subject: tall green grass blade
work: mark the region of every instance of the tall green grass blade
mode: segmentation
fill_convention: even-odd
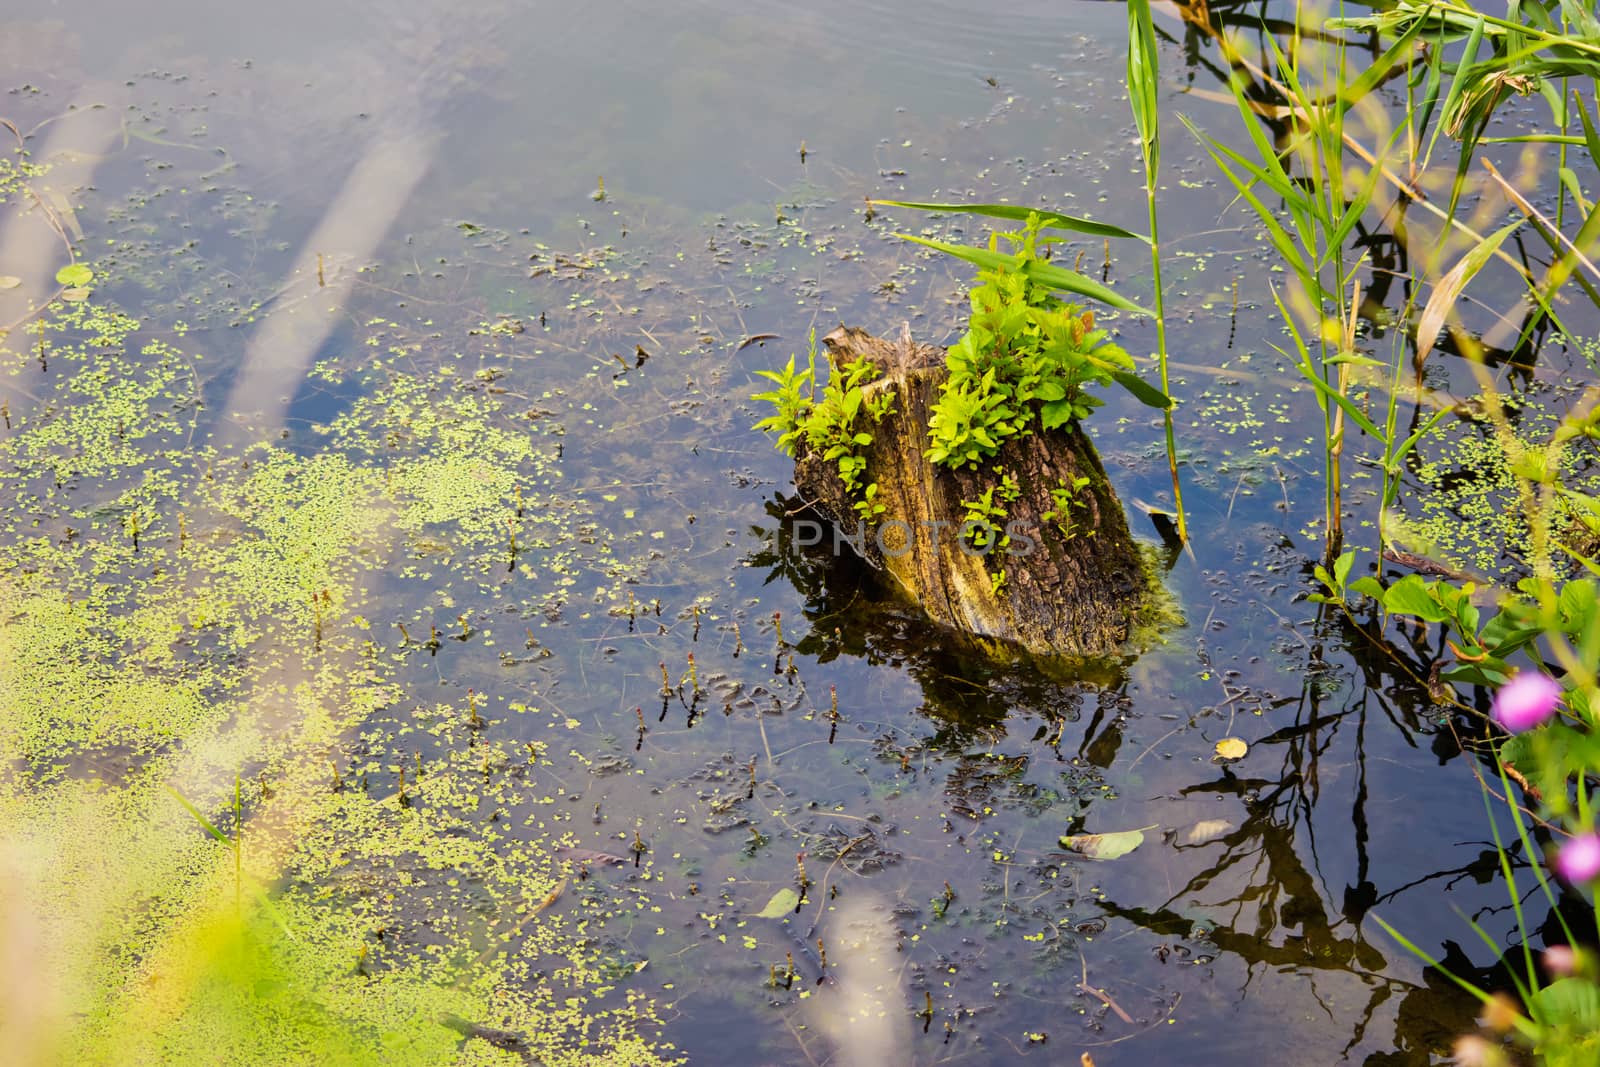
[[[1160,160],[1157,55],[1149,0],[1128,0],[1129,38],[1126,81],[1132,110],[1141,140],[1147,177],[1159,171]]]
[[[1451,183],[1449,200],[1445,210],[1447,218],[1454,221],[1461,197],[1468,188],[1467,173],[1476,153],[1478,139],[1486,128],[1492,113],[1486,110],[1476,116],[1469,113],[1462,118],[1458,156],[1454,176]],[[1442,242],[1439,251],[1443,250]]]
[[[1203,134],[1185,117],[1179,116],[1212,157],[1225,177],[1251,208],[1261,222],[1273,247],[1292,269],[1308,289],[1314,292],[1314,274],[1300,247],[1283,226],[1272,211],[1253,191],[1254,182],[1246,181],[1229,166],[1230,158],[1255,178],[1263,172],[1251,169],[1251,164],[1237,153]],[[1271,188],[1270,181],[1261,180]]]
[[[1324,380],[1309,362],[1301,366],[1302,374],[1324,398],[1337,406],[1365,432],[1376,440],[1383,441],[1384,436],[1360,407]]]
[[[1427,73],[1422,101],[1418,110],[1419,120],[1416,126],[1416,134],[1419,140],[1425,135],[1437,105],[1443,84],[1442,74],[1444,49],[1443,28],[1441,23],[1441,32],[1434,38],[1428,54]]]
[[[1600,292],[1583,272],[1576,270],[1580,263],[1579,250],[1590,257],[1600,238],[1600,208],[1581,200],[1575,191],[1578,209],[1583,213],[1583,219],[1569,246],[1539,225],[1535,229],[1558,257],[1547,270],[1544,285],[1532,292],[1543,307],[1547,307],[1567,281],[1575,277],[1593,303],[1600,308]]]
[[[1154,316],[1154,312],[1116,293],[1104,285],[1073,271],[1053,265],[1036,262],[1022,264],[1018,256],[900,233],[899,237],[956,257],[986,269],[1008,268],[1021,271],[1038,284],[1092,298],[1113,307],[1137,314]]]
[[[1593,576],[1600,578],[1600,561],[1582,554],[1566,543],[1557,542],[1557,547],[1580,564]]]
[[[1505,27],[1506,53],[1510,55],[1519,52],[1525,48],[1524,26],[1520,19],[1521,11],[1521,5],[1520,0],[1508,0],[1506,16],[1509,26]],[[1537,10],[1537,2],[1533,8]]]
[[[1473,919],[1461,912],[1459,908],[1452,908],[1457,914],[1496,957],[1503,959],[1505,953],[1501,946]],[[1518,994],[1525,1004],[1533,1006],[1538,986],[1529,987],[1508,963],[1506,972]],[[1536,1017],[1535,1022],[1541,1021]]]
[[[1240,77],[1230,77],[1229,84],[1247,133],[1256,152],[1257,163],[1248,160],[1242,154],[1219,142],[1215,145],[1252,173],[1285,202],[1306,247],[1312,247],[1309,211],[1311,205],[1301,185],[1293,180],[1283,165],[1278,148],[1270,141],[1257,118],[1255,110],[1243,91]]]
[[[1279,166],[1264,166],[1222,142],[1210,138],[1202,133],[1185,119],[1186,123],[1212,154],[1214,158],[1225,156],[1252,178],[1251,184],[1261,184],[1291,206],[1304,209],[1310,206],[1301,187],[1286,175]]]
[[[1327,237],[1323,263],[1332,251],[1342,249],[1344,242],[1363,216],[1384,176],[1381,164],[1370,167],[1355,195],[1344,209],[1337,225]],[[1377,156],[1381,160],[1392,150],[1403,129],[1399,125],[1392,132],[1388,143]]]
[[[1538,988],[1538,974],[1532,953],[1528,927],[1514,873],[1495,818],[1488,793],[1485,789],[1483,799],[1500,866],[1519,931],[1523,934],[1521,938],[1524,963],[1527,975],[1527,987],[1523,990],[1525,999],[1531,999],[1531,991]],[[1514,970],[1508,966],[1507,971],[1515,982],[1516,976]],[[1530,862],[1537,863],[1537,856],[1529,855]]]
[[[1575,110],[1579,117],[1583,129],[1584,143],[1587,147],[1591,159],[1596,165],[1600,165],[1600,135],[1579,92],[1574,90],[1573,95]]]
[[[1407,3],[1387,12],[1373,16],[1329,18],[1324,22],[1324,28],[1395,33],[1400,26],[1412,19],[1437,15],[1450,30],[1463,37],[1481,24],[1485,35],[1508,43],[1507,54],[1516,54],[1530,48],[1539,49],[1548,47],[1561,49],[1564,59],[1574,62],[1600,57],[1600,40],[1597,35],[1563,32],[1553,25],[1545,31],[1514,20],[1487,15],[1463,5],[1433,0],[1426,4]],[[1530,40],[1536,43],[1524,46],[1522,40]]]
[[[1511,782],[1496,751],[1496,765],[1502,785],[1502,795],[1508,799],[1508,807],[1525,854],[1531,858],[1538,856],[1538,850],[1530,835],[1518,805],[1510,800],[1514,795]],[[1551,907],[1551,913],[1557,920],[1570,944],[1578,942],[1559,905],[1558,895],[1553,888],[1550,880],[1536,859],[1530,865],[1543,894]]]
[[[1600,37],[1600,20],[1591,8],[1578,0],[1561,0],[1561,10],[1564,18],[1568,24],[1569,31],[1583,37]]]
[[[1282,155],[1289,156],[1296,152],[1314,156],[1316,164],[1305,168],[1314,195],[1301,197],[1305,204],[1304,219],[1296,218],[1303,245],[1309,249],[1316,248],[1315,227],[1333,217],[1342,205],[1342,143],[1339,136],[1343,108],[1321,101],[1301,83],[1298,64],[1285,53],[1274,36],[1268,35],[1265,42],[1276,69],[1288,91],[1288,98],[1305,130]],[[1235,80],[1235,97],[1242,102],[1242,96]],[[1303,190],[1305,179],[1296,185]]]
[[[1500,144],[1529,143],[1574,146],[1585,146],[1586,142],[1583,138],[1573,135],[1542,133],[1484,137],[1479,138],[1477,144]]]
[[[236,843],[221,831],[193,804],[180,792],[168,784],[166,789],[180,804],[195,822],[212,837],[231,849],[236,849]],[[287,938],[294,940],[295,936],[282,913],[267,895],[262,894],[259,899],[265,910]],[[240,799],[237,779],[235,796],[236,818],[238,818]],[[236,877],[238,877],[238,859],[236,854]]]
[[[1416,446],[1425,437],[1440,423],[1453,413],[1449,410],[1440,410],[1431,414],[1423,424],[1406,438],[1392,451],[1390,461],[1396,474],[1400,471],[1399,464]]]
[[[1435,127],[1422,163],[1422,169],[1426,169],[1431,159],[1438,137],[1449,117],[1454,113],[1467,87],[1465,75],[1476,61],[1477,52],[1484,33],[1485,21],[1481,15],[1474,21],[1460,60],[1454,67],[1450,84],[1441,113],[1441,120]]]
[[[1275,303],[1280,313],[1280,318],[1285,324],[1295,344],[1299,363],[1310,367],[1311,357],[1309,348],[1299,327],[1290,311],[1284,303],[1276,287],[1272,286],[1271,290]],[[1278,351],[1283,352],[1280,347]]]
[[[1159,238],[1157,192],[1161,153],[1159,119],[1159,61],[1149,0],[1128,0],[1128,19],[1127,84],[1132,109],[1139,133],[1145,180],[1148,224],[1150,237],[1153,298],[1156,308],[1157,357],[1162,397],[1167,403],[1163,411],[1164,441],[1172,484],[1178,539],[1188,543],[1188,528],[1178,464],[1169,378],[1169,359]],[[1125,380],[1124,385],[1140,397],[1140,390]]]
[[[176,789],[168,785],[167,789],[178,801],[195,822],[212,837],[231,848],[233,844],[232,840],[224,834],[210,821],[185,797]]]
[[[998,203],[974,204],[917,202],[881,199],[869,200],[872,205],[892,206],[927,211],[972,214],[1021,222],[1025,222],[1031,214],[1037,214],[1043,221],[1045,226],[1104,237],[1129,238],[1149,242],[1147,236],[1112,225],[1045,209]]]
[[[1388,77],[1393,68],[1413,53],[1412,42],[1426,24],[1426,20],[1420,18],[1413,21],[1400,35],[1390,47],[1355,78],[1341,85],[1338,91],[1339,98],[1344,107],[1348,108],[1368,94]]]

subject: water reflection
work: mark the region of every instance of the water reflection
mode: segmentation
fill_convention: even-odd
[[[1052,683],[1031,664],[986,662],[882,592],[869,568],[847,553],[837,557],[784,535],[796,502],[780,495],[766,504],[771,525],[754,529],[765,545],[748,562],[803,592],[812,633],[800,647],[823,662],[843,653],[898,665],[918,681],[931,731],[921,744],[946,753],[944,792],[954,812],[982,821],[1030,761],[1051,761],[1095,769],[1130,801],[1150,778],[1145,761],[1167,762],[1239,723],[1241,713],[1268,727],[1252,739],[1249,760],[1187,775],[1152,798],[1099,811],[1091,796],[1061,826],[1066,833],[1105,831],[1107,818],[1162,826],[1160,852],[1138,852],[1101,876],[1090,919],[1080,914],[1074,925],[1119,941],[1135,928],[1180,990],[1196,991],[1182,973],[1206,975],[1205,998],[1285,1006],[1301,995],[1318,1006],[1338,1053],[1372,1064],[1431,1064],[1434,1050],[1473,1026],[1476,1003],[1433,971],[1406,978],[1407,958],[1369,919],[1372,914],[1442,935],[1440,953],[1465,978],[1504,985],[1495,963],[1479,963],[1432,904],[1441,892],[1484,921],[1506,922],[1497,855],[1484,839],[1480,813],[1468,809],[1444,820],[1426,801],[1420,810],[1395,793],[1396,758],[1408,750],[1429,750],[1442,766],[1463,754],[1455,737],[1472,735],[1482,721],[1462,712],[1442,718],[1425,685],[1430,665],[1413,651],[1381,648],[1370,631],[1318,617],[1285,631],[1270,671],[1237,658],[1232,639],[1203,638],[1196,657],[1206,673],[1219,675],[1221,696],[1188,718],[1199,738],[1150,737],[1150,694],[1132,660]],[[1469,834],[1443,867],[1395,846],[1418,832],[1432,838]],[[974,751],[1026,723],[1036,723],[1015,768]],[[1207,1058],[1261,1051],[1260,1033],[1218,1039]],[[1141,1038],[1141,1058],[1169,1045],[1160,1032]],[[1307,573],[1310,565],[1289,551],[1278,565]],[[1154,656],[1169,663],[1183,654],[1167,648]],[[1258,596],[1248,585],[1228,595]]]

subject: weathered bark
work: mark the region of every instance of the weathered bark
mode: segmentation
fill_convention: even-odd
[[[1007,440],[996,457],[979,468],[956,471],[932,465],[924,456],[930,412],[946,374],[943,349],[912,342],[908,330],[894,343],[856,329],[842,326],[823,339],[834,368],[862,357],[872,360],[884,375],[863,388],[868,397],[886,388],[895,391],[894,410],[874,426],[863,413],[857,427],[871,431],[875,441],[860,451],[867,461],[864,483],[877,482],[877,498],[888,510],[864,526],[833,462],[804,451],[797,459],[796,484],[802,496],[837,527],[839,544],[849,543],[934,620],[980,638],[1009,642],[1035,654],[1083,657],[1113,655],[1125,644],[1145,606],[1148,587],[1144,564],[1093,445],[1076,425]],[[1005,507],[1013,545],[982,556],[959,535],[967,513],[962,501],[975,501],[1007,473],[1015,479],[1021,495]],[[1083,503],[1069,512],[1074,532],[1065,536],[1056,520],[1043,517],[1058,509],[1050,490],[1086,476],[1090,483],[1071,495]],[[997,596],[992,588],[990,573],[1004,567],[1005,583]]]

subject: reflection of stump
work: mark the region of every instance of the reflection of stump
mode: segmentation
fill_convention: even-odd
[[[883,369],[883,376],[862,389],[869,397],[884,388],[895,391],[894,410],[875,426],[864,413],[857,424],[875,437],[861,452],[867,462],[863,484],[876,481],[885,512],[865,528],[833,463],[805,451],[797,458],[796,483],[801,495],[836,526],[835,544],[853,546],[934,620],[980,637],[1005,640],[1039,655],[1100,656],[1115,653],[1128,637],[1148,598],[1145,567],[1092,444],[1076,424],[1007,440],[995,458],[976,469],[935,468],[925,457],[929,415],[946,375],[943,349],[911,342],[908,331],[895,343],[854,328],[840,327],[823,339],[834,368],[865,357]],[[983,553],[960,534],[970,512],[963,502],[976,500],[1009,473],[1019,492],[997,524],[1011,531],[1011,546]],[[1052,490],[1064,487],[1071,504],[1064,510]],[[1005,577],[999,594],[993,592],[993,574],[1003,568]],[[1082,477],[1089,481],[1074,492],[1071,487]]]

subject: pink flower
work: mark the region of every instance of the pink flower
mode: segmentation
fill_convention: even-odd
[[[1569,945],[1552,945],[1543,950],[1542,961],[1547,972],[1554,977],[1570,977],[1578,972],[1578,958],[1576,953]]]
[[[1555,869],[1564,880],[1575,884],[1586,883],[1600,876],[1600,835],[1591,832],[1573,836],[1560,847],[1554,862]]]
[[[1502,686],[1495,695],[1490,716],[1510,733],[1520,733],[1541,725],[1553,716],[1560,701],[1562,690],[1559,684],[1548,676],[1537,672],[1525,671],[1518,674]]]

